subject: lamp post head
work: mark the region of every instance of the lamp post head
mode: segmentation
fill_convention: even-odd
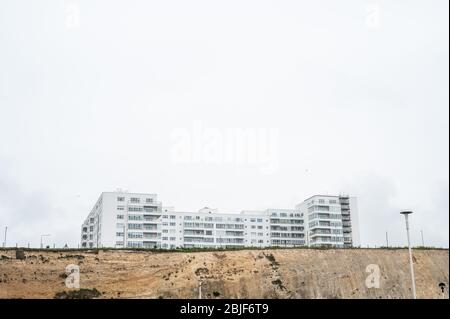
[[[400,214],[407,215],[414,213],[411,211],[403,211],[401,212],[400,213]]]

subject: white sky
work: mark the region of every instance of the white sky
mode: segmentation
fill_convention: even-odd
[[[102,191],[112,191],[119,187],[136,192],[157,193],[164,204],[180,210],[197,210],[206,205],[226,212],[246,209],[290,208],[311,195],[349,193],[359,199],[361,239],[363,245],[384,245],[387,230],[392,244],[405,245],[404,223],[398,211],[412,208],[412,241],[420,245],[420,229],[424,232],[425,244],[448,247],[449,231],[449,109],[449,7],[448,0],[344,1],[325,0],[317,1],[140,1],[94,0],[38,1],[0,1],[0,237],[3,242],[3,227],[9,226],[8,244],[38,245],[41,234],[50,233],[49,243],[76,245],[79,241],[81,224]],[[195,123],[224,132],[229,128],[278,130],[277,169],[269,174],[261,172],[260,164],[238,163],[175,162],[171,156],[174,129],[184,128],[192,133]]]

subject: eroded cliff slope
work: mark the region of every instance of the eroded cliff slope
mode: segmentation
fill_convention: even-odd
[[[49,298],[70,296],[74,291],[65,286],[66,276],[65,267],[70,264],[78,265],[80,270],[80,288],[96,289],[90,296],[102,298],[198,298],[200,281],[202,298],[411,298],[408,253],[407,249],[281,249],[199,252],[188,253],[178,252],[158,252],[115,250],[71,251],[42,251],[30,250],[16,256],[16,250],[0,250],[0,298]],[[418,298],[440,298],[438,283],[444,282],[448,288],[449,276],[449,250],[413,250]],[[379,288],[368,288],[365,281],[370,274],[366,270],[367,265],[379,265]]]

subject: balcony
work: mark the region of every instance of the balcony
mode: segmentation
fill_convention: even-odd
[[[244,232],[242,231],[225,231],[225,234],[219,235],[216,234],[216,237],[244,237]]]
[[[311,234],[310,237],[312,238],[316,238],[316,240],[328,241],[332,241],[331,240],[332,235],[331,234],[327,234],[315,233],[316,234]]]
[[[270,224],[275,224],[290,225],[294,225],[303,224],[303,220],[301,219],[280,219],[276,218],[278,219],[270,219]]]
[[[144,233],[143,236],[144,241],[146,239],[156,239],[160,238],[159,234],[155,233]]]
[[[157,222],[159,218],[159,217],[152,215],[147,215],[150,213],[146,213],[143,217],[144,219],[142,220],[147,221],[152,221]]]
[[[144,223],[143,230],[149,232],[147,231],[151,231],[155,232],[159,230],[159,228],[155,225],[156,226],[150,225],[145,225]]]
[[[331,227],[331,223],[329,222],[324,221],[320,221],[318,225],[314,227],[310,227],[312,228],[316,228],[327,227]]]
[[[159,211],[155,211],[145,210],[142,212],[146,215],[148,215],[157,216],[159,217],[163,214]]]
[[[154,201],[152,202],[135,203],[130,203],[133,204],[139,204],[145,207],[150,207],[157,208],[161,207],[162,203],[161,201]]]
[[[342,225],[344,227],[351,227],[351,222],[343,222]]]
[[[327,229],[323,229],[325,230],[315,230],[311,232],[311,235],[317,235],[322,234],[329,235],[331,234],[331,230]]]
[[[156,241],[151,241],[145,242],[144,240],[143,245],[143,247],[146,248],[158,248],[160,247],[160,243]]]

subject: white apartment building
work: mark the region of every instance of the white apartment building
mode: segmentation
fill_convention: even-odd
[[[100,196],[90,213],[82,225],[81,234],[81,246],[88,248],[104,247],[129,248],[154,248],[171,249],[178,248],[267,247],[273,246],[282,247],[291,247],[309,245],[324,245],[342,246],[355,244],[355,240],[344,242],[344,227],[348,227],[352,232],[352,224],[345,226],[341,222],[341,235],[337,241],[318,240],[315,234],[320,230],[309,226],[305,216],[317,217],[308,213],[312,197],[294,209],[269,209],[262,211],[245,211],[233,213],[219,213],[217,209],[205,207],[196,212],[177,211],[172,207],[163,207],[161,203],[157,201],[157,195],[151,194],[120,192],[104,192]]]
[[[81,247],[128,247],[145,247],[156,247],[160,241],[162,208],[161,203],[157,201],[157,195],[153,194],[144,194],[120,192],[103,192],[92,209],[82,226]]]
[[[359,228],[357,202],[355,197],[350,197],[346,195],[335,196],[325,195],[314,195],[295,207],[305,216],[305,229],[306,241],[308,246],[324,246],[347,247],[356,247],[360,245],[359,234]]]

